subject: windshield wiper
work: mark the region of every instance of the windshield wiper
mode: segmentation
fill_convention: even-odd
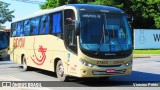
[[[100,52],[100,47],[102,42],[105,35],[105,31],[104,26],[103,24],[103,30],[100,42],[97,50],[95,54],[98,54],[99,50]]]
[[[108,29],[108,25],[107,16],[105,18],[106,29],[108,34],[108,37],[109,41],[108,39],[109,47],[109,52],[111,52],[111,44],[110,37],[110,33]]]
[[[117,39],[117,41],[122,51],[123,54],[124,52],[124,50],[119,41],[118,38],[115,38],[115,34],[114,36],[115,33],[113,27],[112,28],[114,41],[115,43],[115,39]]]

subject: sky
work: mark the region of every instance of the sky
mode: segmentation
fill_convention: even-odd
[[[29,16],[38,11],[41,10],[39,4],[35,4],[20,2],[17,1],[19,0],[15,1],[17,0],[0,0],[0,1],[5,2],[10,4],[8,8],[10,10],[14,10],[14,11],[13,15],[16,17],[11,20],[14,21],[20,19],[24,17]],[[11,22],[5,22],[7,23],[3,24],[3,26],[6,26],[6,29],[10,29]],[[29,0],[32,1],[44,2],[47,0]]]

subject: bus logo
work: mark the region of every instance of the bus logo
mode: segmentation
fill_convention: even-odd
[[[42,65],[46,59],[46,54],[45,53],[47,50],[47,48],[43,48],[42,44],[41,46],[40,44],[38,51],[39,52],[42,54],[39,59],[36,54],[35,49],[34,50],[34,54],[31,58],[34,63],[38,65]]]
[[[14,38],[13,43],[14,48],[15,47],[24,48],[25,42],[25,38]]]

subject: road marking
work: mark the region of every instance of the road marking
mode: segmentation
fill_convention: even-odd
[[[23,80],[16,78],[12,76],[7,75],[3,76],[5,75],[0,75],[0,81],[23,81]]]

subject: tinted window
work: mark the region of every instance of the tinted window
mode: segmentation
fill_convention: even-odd
[[[27,36],[30,34],[30,24],[29,20],[25,20],[24,23],[24,35]]]
[[[58,14],[53,14],[53,18],[52,16],[53,20],[52,31],[52,33],[60,33],[61,31],[61,13],[56,13]]]
[[[11,25],[12,29],[12,35],[10,36],[14,36],[12,37],[16,36],[16,33],[17,23],[14,23]]]
[[[49,15],[45,15],[41,17],[41,21],[40,25],[41,23],[40,28],[40,34],[48,34],[49,33],[49,29],[50,19]]]
[[[68,27],[67,31],[68,29],[68,42],[69,46],[76,46],[76,37],[75,32],[74,28],[75,30],[74,25],[68,25],[67,29]]]
[[[65,10],[65,12],[63,13],[65,13],[64,17],[64,21],[65,25],[66,25],[72,24],[72,21],[75,20],[75,15],[73,10]]]
[[[23,27],[23,22],[22,21],[17,23],[18,24],[16,30],[16,36],[24,36]]]
[[[40,22],[40,18],[38,17],[39,18],[35,18],[31,19],[30,29],[31,31],[30,30],[31,34],[32,35],[37,35],[38,34]]]

